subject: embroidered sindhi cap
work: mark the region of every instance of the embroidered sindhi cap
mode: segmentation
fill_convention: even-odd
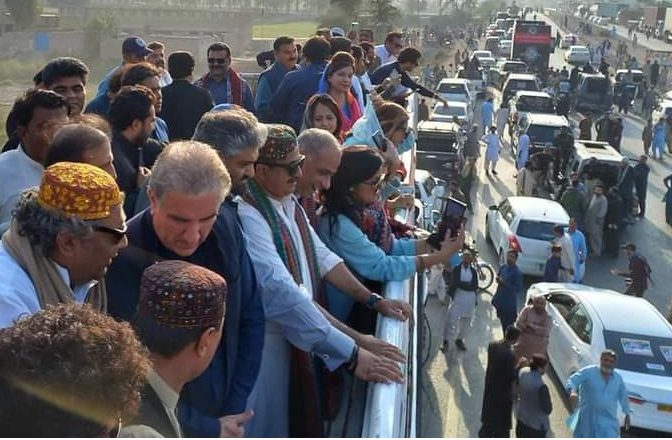
[[[108,173],[99,168],[89,164],[68,162],[60,162],[52,165],[43,172],[38,194],[38,203],[43,208],[56,211],[67,218],[73,216],[83,220],[97,220],[109,217],[112,209],[123,202],[122,194],[114,178]]]
[[[279,162],[285,160],[291,152],[298,148],[297,137],[295,131],[291,127],[280,124],[267,124],[268,134],[265,143],[259,152],[258,162]]]
[[[182,261],[172,260],[167,260],[150,265],[144,272],[140,284],[140,298],[137,312],[139,316],[149,317],[162,327],[172,328],[195,329],[212,327],[219,328],[225,312],[225,301],[227,290],[226,282],[223,277],[212,271],[203,267]]]

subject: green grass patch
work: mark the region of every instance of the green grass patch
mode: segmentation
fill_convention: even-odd
[[[253,27],[253,38],[277,38],[278,36],[285,35],[291,36],[295,38],[307,38],[313,35],[318,27],[318,21],[296,21],[296,22],[265,24],[255,24]]]

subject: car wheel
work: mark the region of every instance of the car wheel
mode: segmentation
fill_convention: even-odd
[[[485,236],[486,242],[491,244],[492,243],[492,239],[490,235],[488,218],[486,215],[485,226]]]

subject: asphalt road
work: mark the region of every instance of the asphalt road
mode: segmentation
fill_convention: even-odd
[[[429,296],[426,308],[431,330],[431,342],[429,359],[422,370],[419,436],[425,437],[444,437],[461,438],[478,436],[488,342],[502,338],[501,328],[487,293],[483,293],[480,298],[473,324],[465,340],[468,349],[464,353],[453,349],[447,356],[439,351],[447,309],[435,296]],[[646,218],[627,228],[621,239],[623,243],[632,240],[649,260],[655,285],[644,294],[664,315],[669,308],[672,280],[672,228],[664,222],[664,204],[660,201],[665,191],[662,179],[672,173],[672,155],[667,155],[664,161],[649,160],[651,169],[648,188]],[[479,161],[479,177],[473,188],[474,212],[467,225],[484,259],[497,267],[497,257],[491,245],[486,244],[484,236],[485,214],[489,205],[498,203],[515,192],[514,161],[506,144],[497,166],[498,176],[486,176],[482,168],[482,157]],[[613,267],[627,268],[627,261],[624,254],[617,259],[605,257],[588,257],[585,284],[620,291],[624,290],[623,278],[610,275],[609,269]],[[559,383],[551,369],[545,378],[550,388],[553,405],[550,437],[568,437],[570,433],[564,424],[568,413],[563,385]],[[628,116],[624,122],[622,153],[636,159],[643,151],[640,137],[644,122],[636,116]],[[561,50],[552,55],[551,64],[560,68],[564,63]],[[631,435],[658,436],[655,432],[633,431]],[[580,115],[571,115],[572,122],[577,126]],[[526,287],[538,280],[525,278]],[[524,292],[520,293],[519,304],[523,304]],[[478,114],[474,120],[480,121]]]

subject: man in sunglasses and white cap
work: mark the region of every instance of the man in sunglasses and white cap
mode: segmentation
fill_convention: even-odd
[[[345,326],[323,310],[324,317],[305,312],[299,315],[293,312],[303,304],[323,306],[321,287],[323,279],[384,315],[403,320],[408,318],[410,311],[408,304],[385,299],[369,290],[356,279],[337,255],[333,254],[317,236],[295,195],[305,157],[300,153],[295,132],[291,127],[283,125],[268,125],[268,135],[256,161],[254,177],[247,180],[237,212],[247,237],[247,247],[259,282],[267,292],[276,292],[278,299],[272,302],[265,301],[266,331],[260,372],[248,403],[256,415],[246,428],[246,435],[252,437],[320,437],[324,435],[316,373],[311,355],[305,349],[313,340],[322,340],[311,349],[332,372],[342,364],[362,380],[389,382],[402,380],[401,372],[396,362],[405,360],[398,349],[372,336],[364,336]],[[279,307],[279,303],[286,302],[293,298],[293,306]],[[307,328],[297,336],[294,329]],[[374,354],[372,346],[380,347]]]

